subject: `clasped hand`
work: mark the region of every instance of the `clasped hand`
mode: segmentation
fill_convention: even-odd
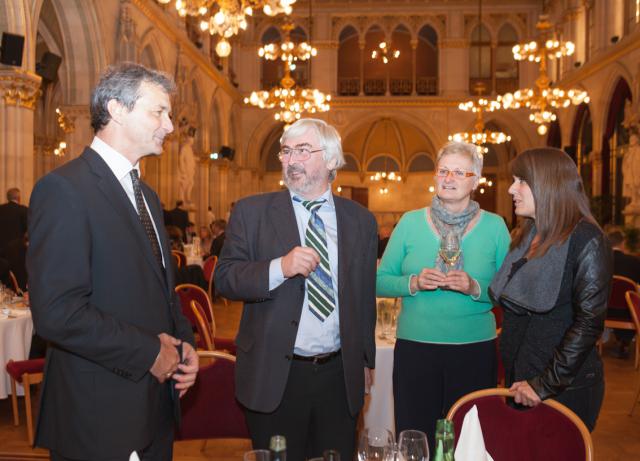
[[[317,252],[313,249],[309,247],[296,246],[288,253],[282,257],[281,264],[283,274],[286,278],[290,278],[300,274],[306,278],[310,273],[314,271],[320,262],[320,258]]]
[[[176,389],[180,390],[180,397],[182,397],[189,387],[191,387],[195,382],[198,370],[199,362],[198,356],[191,344],[184,342],[165,333],[160,333],[158,337],[160,341],[160,351],[150,371],[161,384],[170,379],[176,380]],[[182,344],[182,357],[179,356],[176,346]]]
[[[412,278],[411,283],[411,292],[426,290],[434,290],[440,288],[445,288],[463,293],[469,295],[476,295],[476,285],[473,279],[465,272],[461,270],[452,270],[445,274],[438,269],[424,268],[418,275]]]

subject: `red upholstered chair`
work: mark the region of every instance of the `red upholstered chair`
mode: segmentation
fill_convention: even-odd
[[[16,383],[21,383],[24,388],[25,404],[27,427],[27,432],[29,443],[32,446],[34,437],[33,430],[32,403],[31,398],[30,385],[42,382],[45,358],[38,359],[18,361],[9,360],[6,366],[6,370],[11,379],[12,407],[14,422],[15,427],[19,425],[19,414],[17,402],[17,387]]]
[[[198,335],[199,335],[198,348],[208,351],[214,351],[213,341],[205,317],[205,313],[203,308],[198,301],[192,299],[190,306],[197,323],[196,324]]]
[[[209,297],[205,291],[197,285],[189,284],[181,284],[176,286],[175,290],[180,299],[182,311],[185,316],[197,331],[198,323],[190,304],[192,300],[197,301],[203,309],[205,314],[205,319],[208,323],[212,343],[215,349],[225,350],[235,354],[236,348],[233,339],[225,338],[216,338],[216,331],[215,320],[213,310],[213,306]],[[207,349],[206,344],[199,340],[197,346],[202,349]]]
[[[203,263],[203,271],[204,277],[208,284],[208,294],[210,299],[214,299],[214,293],[212,292],[214,273],[218,258],[214,255],[213,255],[206,258]]]
[[[638,292],[638,285],[632,280],[624,276],[614,275],[612,280],[611,293],[608,301],[607,316],[605,320],[605,327],[609,328],[629,330],[637,330],[629,314],[629,309],[625,297],[626,291],[631,291]],[[635,367],[638,368],[638,354],[640,347],[636,340],[636,358]],[[601,355],[602,352],[602,341],[598,341],[598,349]]]
[[[507,389],[496,388],[477,391],[464,396],[455,403],[449,411],[446,419],[453,420],[457,439],[458,440],[466,412],[476,404],[487,451],[495,461],[593,461],[593,445],[588,429],[575,413],[560,403],[550,399],[531,409],[519,410],[508,406],[505,400],[510,394]]]
[[[182,252],[177,250],[172,250],[171,252],[177,268],[186,267],[187,263],[187,259],[186,254]]]
[[[629,307],[634,324],[636,328],[636,370],[638,367],[638,360],[639,348],[638,344],[640,341],[640,294],[636,291],[628,291],[625,295],[626,301]],[[631,417],[640,396],[640,381],[639,379],[637,386],[632,406],[629,414]]]
[[[182,424],[176,432],[176,440],[186,440],[220,438],[249,438],[248,432],[243,411],[235,398],[235,357],[219,351],[198,351],[201,363],[195,384],[185,395],[181,400]],[[214,360],[203,365],[208,358]]]

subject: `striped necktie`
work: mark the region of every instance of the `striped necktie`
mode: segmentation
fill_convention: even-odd
[[[312,248],[317,252],[320,257],[320,262],[316,268],[309,276],[306,282],[307,286],[308,302],[309,309],[320,321],[324,321],[335,309],[335,294],[332,281],[326,234],[324,224],[317,212],[326,199],[321,199],[313,201],[304,201],[295,196],[294,199],[302,204],[311,214],[305,234],[305,246]]]
[[[144,202],[139,180],[137,169],[133,168],[130,172],[134,193],[136,205],[140,220],[146,234],[149,239],[153,253],[160,267],[163,268],[162,255],[157,236],[152,224],[150,215]]]

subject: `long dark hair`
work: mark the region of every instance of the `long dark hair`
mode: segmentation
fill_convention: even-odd
[[[523,152],[510,162],[511,174],[523,180],[529,185],[533,195],[535,206],[535,224],[539,238],[535,246],[530,249],[529,257],[534,258],[544,255],[551,246],[565,242],[579,221],[585,219],[597,225],[591,213],[581,178],[573,161],[566,153],[558,149],[546,147],[527,150]],[[514,231],[511,245],[512,249],[518,247],[532,230],[534,223],[533,219],[527,218],[521,220]]]

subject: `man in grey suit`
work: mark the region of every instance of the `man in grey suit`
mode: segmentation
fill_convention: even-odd
[[[344,161],[340,138],[336,130],[321,120],[303,119],[293,124],[282,136],[279,157],[288,190],[249,197],[236,203],[227,226],[225,242],[215,273],[216,286],[223,297],[244,301],[244,308],[237,338],[236,396],[246,409],[246,416],[254,448],[267,448],[271,434],[286,435],[288,456],[293,461],[319,456],[327,449],[338,449],[343,460],[353,459],[356,422],[375,361],[375,286],[377,227],[374,215],[356,203],[332,194],[330,184]]]
[[[32,311],[36,331],[51,344],[47,354],[35,445],[51,449],[51,460],[127,460],[134,450],[144,460],[171,460],[174,423],[179,417],[179,398],[194,383],[198,366],[191,327],[183,315],[175,292],[170,249],[163,223],[161,206],[157,194],[139,179],[139,161],[143,156],[161,154],[164,137],[172,131],[170,93],[175,87],[170,77],[136,64],[125,63],[107,70],[92,94],[91,121],[96,134],[91,145],[80,156],[38,180],[31,196],[29,220],[30,238],[27,260]]]

